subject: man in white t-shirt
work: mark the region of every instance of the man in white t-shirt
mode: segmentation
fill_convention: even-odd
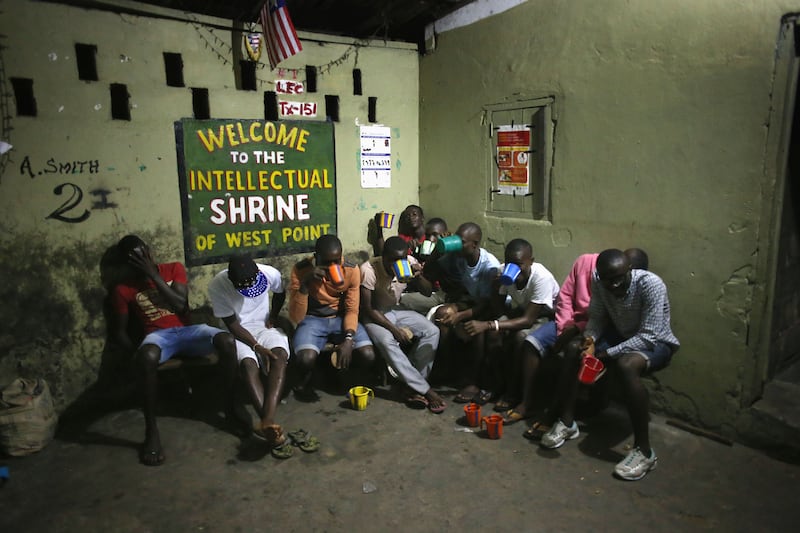
[[[285,377],[290,352],[288,338],[283,331],[274,327],[273,323],[285,301],[285,292],[280,272],[273,267],[255,263],[249,256],[233,256],[230,261],[228,268],[217,274],[209,284],[208,290],[215,317],[220,318],[231,333],[235,335],[240,374],[250,401],[260,416],[260,422],[253,429],[254,435],[267,441],[276,457],[283,458],[291,453],[291,446],[286,438],[280,425],[275,423],[275,415]],[[270,292],[272,296],[272,304],[270,307]]]
[[[361,265],[360,316],[363,323],[380,354],[409,389],[406,400],[410,407],[427,408],[434,413],[442,413],[446,407],[446,403],[430,385],[427,380],[433,365],[440,336],[438,328],[423,315],[415,311],[402,308],[399,304],[401,294],[408,283],[399,281],[393,269],[393,263],[406,259],[411,267],[417,274],[410,282],[420,284],[417,288],[424,294],[431,295],[431,284],[419,275],[420,264],[408,253],[408,245],[401,237],[391,237],[385,241],[382,251],[382,256],[371,259]]]
[[[495,410],[505,413],[505,423],[514,423],[522,418],[512,410],[520,396],[521,385],[519,379],[521,365],[517,352],[527,334],[537,326],[553,318],[555,302],[559,292],[559,284],[549,270],[543,265],[534,261],[532,245],[524,239],[513,239],[506,246],[503,273],[495,282],[491,302],[491,320],[473,320],[465,324],[465,331],[474,337],[485,335],[484,352],[494,381],[489,385],[495,388],[495,393],[505,388],[503,396],[495,403]]]

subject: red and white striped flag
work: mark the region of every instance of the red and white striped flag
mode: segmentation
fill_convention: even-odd
[[[274,69],[280,62],[302,51],[302,46],[289,15],[285,0],[267,0],[262,7],[260,15],[270,67]]]

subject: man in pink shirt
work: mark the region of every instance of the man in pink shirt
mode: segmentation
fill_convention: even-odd
[[[562,285],[556,302],[555,321],[548,322],[526,336],[521,349],[523,396],[522,401],[506,415],[506,424],[531,417],[533,397],[533,385],[542,357],[558,353],[585,328],[588,318],[588,310],[591,297],[591,280],[598,254],[583,254],[576,259],[570,272]],[[523,435],[529,438],[539,438],[549,428],[541,423],[537,422]]]

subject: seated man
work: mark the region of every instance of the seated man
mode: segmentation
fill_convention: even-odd
[[[521,396],[519,374],[520,366],[517,349],[525,337],[537,323],[550,321],[554,315],[554,303],[559,291],[559,285],[550,271],[540,263],[534,262],[531,243],[523,239],[512,239],[505,248],[505,264],[518,268],[518,275],[509,284],[502,284],[502,278],[494,281],[495,289],[491,301],[491,320],[485,321],[473,320],[465,323],[465,331],[472,336],[485,334],[485,355],[494,361],[489,362],[495,371],[495,393],[505,385],[505,395],[495,404],[495,410],[504,412],[505,423],[514,423],[526,417],[526,413],[513,410]],[[510,309],[505,303],[510,298]]]
[[[416,255],[418,248],[426,239],[425,234],[425,221],[422,208],[416,205],[410,204],[401,213],[398,220],[398,236],[407,243],[410,255]],[[375,258],[381,256],[382,250],[384,243],[383,229],[379,222],[382,213],[376,213],[374,218],[375,230],[375,234],[371,241]]]
[[[427,295],[420,292],[408,289],[401,296],[401,304],[405,307],[426,315],[431,308],[445,303],[445,293],[438,282],[431,283],[432,289],[432,293]],[[419,251],[414,257],[422,262],[423,267],[428,260],[435,261],[440,257],[437,252],[433,251],[436,243],[440,237],[449,236],[446,223],[442,218],[431,218],[425,225],[425,237],[427,244],[423,243],[420,247]]]
[[[426,407],[435,413],[441,413],[446,407],[444,400],[438,395],[426,380],[433,366],[439,339],[439,329],[419,313],[398,306],[400,295],[407,284],[398,280],[392,266],[398,260],[407,259],[413,268],[419,268],[416,260],[409,255],[406,242],[398,237],[390,237],[384,244],[382,257],[374,258],[361,265],[361,298],[360,305],[362,319],[379,352],[412,392],[408,394],[407,403],[413,407]],[[430,294],[430,284],[417,272],[417,279],[422,283],[421,292]],[[408,348],[409,354],[404,353],[403,348]]]
[[[117,246],[120,255],[127,263],[123,266],[122,281],[113,290],[112,301],[116,322],[115,335],[122,347],[134,353],[143,395],[143,411],[146,429],[145,440],[140,451],[140,460],[144,465],[155,466],[162,464],[165,458],[156,421],[155,411],[157,396],[157,367],[177,354],[187,357],[204,356],[216,348],[226,371],[226,415],[232,422],[233,410],[231,387],[235,376],[236,354],[235,340],[231,334],[204,324],[190,325],[188,313],[188,295],[186,271],[181,263],[156,264],[152,259],[149,248],[138,236],[128,235],[120,240]],[[129,317],[131,309],[140,322],[146,336],[136,349],[128,333]]]
[[[529,418],[533,408],[533,387],[542,358],[559,353],[566,344],[582,331],[588,319],[588,310],[591,297],[591,281],[598,254],[583,254],[576,259],[562,286],[555,303],[555,321],[547,323],[527,335],[520,348],[522,394],[520,403],[512,409],[519,417]],[[537,440],[547,431],[555,420],[554,409],[550,409],[544,420],[535,422],[523,435],[527,438]]]
[[[336,343],[335,353],[336,357],[335,366],[342,371],[350,368],[354,353],[356,362],[364,369],[372,368],[375,358],[371,341],[366,331],[358,322],[361,277],[359,269],[353,265],[342,263],[342,242],[334,235],[324,235],[315,242],[315,256],[296,263],[292,270],[289,290],[290,294],[289,317],[297,326],[294,336],[295,355],[302,373],[299,385],[295,387],[295,394],[301,401],[318,401],[319,397],[314,390],[311,383],[312,372],[318,355],[328,340]],[[331,266],[337,273],[338,280],[331,277]]]
[[[285,294],[280,272],[271,266],[255,263],[249,256],[239,255],[231,258],[227,269],[218,273],[209,284],[208,289],[214,315],[223,321],[229,331],[235,336],[239,370],[248,398],[260,417],[260,421],[253,430],[255,435],[267,441],[276,456],[283,457],[292,451],[280,425],[275,423],[275,413],[283,386],[290,352],[288,338],[284,332],[274,327],[273,323],[285,302]],[[270,309],[270,291],[272,295],[272,305]]]
[[[616,248],[603,251],[598,257],[596,274],[592,282],[592,293],[588,320],[581,347],[568,349],[561,381],[559,385],[560,419],[542,438],[541,445],[546,448],[556,448],[579,436],[579,430],[574,420],[574,408],[577,391],[577,374],[582,358],[582,351],[592,347],[597,358],[620,375],[625,401],[634,432],[634,446],[630,452],[615,468],[615,474],[624,480],[639,480],[656,467],[657,458],[649,440],[649,393],[640,378],[646,373],[656,371],[668,365],[674,352],[679,348],[679,342],[672,332],[670,324],[670,309],[666,286],[658,276],[645,270],[632,270],[629,257]]]
[[[427,261],[423,273],[427,279],[440,282],[446,291],[448,303],[436,310],[433,318],[444,330],[445,336],[454,328],[463,328],[463,322],[475,319],[485,319],[493,283],[499,274],[500,263],[494,255],[480,247],[483,232],[477,224],[469,222],[460,225],[456,232],[461,239],[462,251],[447,254],[435,261]],[[464,374],[463,378],[467,383],[455,397],[454,402],[463,403],[475,400],[485,404],[491,397],[491,393],[478,387],[477,382],[483,360],[483,339],[481,335],[471,343],[473,360],[469,363],[459,362],[460,371]]]

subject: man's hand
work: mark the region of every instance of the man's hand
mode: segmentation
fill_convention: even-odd
[[[354,342],[352,338],[345,338],[343,342],[337,345],[336,349],[338,352],[338,367],[341,369],[348,369],[352,360],[352,353]]]
[[[595,345],[593,337],[584,337],[581,345],[581,349],[582,353],[585,353],[590,355],[594,355],[595,351]]]
[[[158,266],[153,260],[147,247],[138,247],[130,252],[128,258],[128,262],[131,266],[140,271],[152,279],[159,275]]]
[[[404,347],[410,345],[413,338],[413,333],[406,328],[402,328],[392,327],[390,331],[396,340]],[[411,334],[409,337],[409,332]]]
[[[260,357],[265,373],[268,374],[270,369],[271,361],[274,361],[278,359],[278,356],[272,352],[272,351],[265,347],[257,344],[254,348],[254,352]]]
[[[574,338],[580,331],[578,327],[574,325],[565,328],[557,338],[554,344],[551,349],[552,353],[556,354],[562,351],[568,342]]]
[[[471,336],[475,336],[480,334],[490,329],[490,322],[472,320],[465,322],[464,327],[465,331]]]
[[[600,360],[605,364],[605,363],[610,357],[605,350],[597,353],[596,352],[593,356]]]
[[[436,322],[446,326],[454,326],[459,320],[459,314],[455,305],[449,304],[445,304],[441,309],[437,311],[436,316]]]

